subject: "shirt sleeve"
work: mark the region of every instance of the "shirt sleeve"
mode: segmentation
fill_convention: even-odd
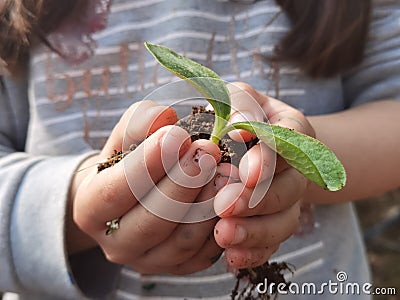
[[[113,291],[119,269],[117,265],[107,262],[99,250],[82,254],[85,260],[79,259],[79,255],[74,257],[73,261],[80,260],[80,265],[76,268],[77,276],[72,276],[70,259],[66,251],[65,238],[65,227],[66,209],[70,183],[74,173],[81,162],[94,152],[81,155],[61,156],[34,156],[23,152],[23,147],[28,118],[24,118],[28,113],[28,103],[20,89],[24,89],[24,85],[20,83],[14,86],[6,84],[7,80],[0,78],[0,232],[0,291],[15,292],[22,295],[44,295],[43,299],[79,299],[96,295],[97,299]],[[97,288],[89,279],[96,278],[97,282]],[[10,94],[19,95],[11,98]]]
[[[368,39],[365,52],[365,56],[362,64],[344,76],[343,79],[344,96],[348,107],[354,106],[373,101],[380,100],[400,100],[400,2],[393,0],[384,0],[386,1],[374,0],[373,7],[372,17]]]

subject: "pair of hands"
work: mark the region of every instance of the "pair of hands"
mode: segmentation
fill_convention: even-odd
[[[107,159],[116,150],[121,150],[123,145],[143,142],[120,163],[97,174],[93,167],[76,174],[72,187],[71,194],[73,220],[78,227],[71,226],[68,231],[81,230],[94,240],[103,250],[108,260],[115,263],[131,265],[136,271],[145,274],[187,274],[202,270],[212,265],[224,251],[227,263],[232,269],[254,267],[263,264],[278,249],[280,244],[295,232],[299,224],[301,200],[307,188],[308,181],[280,158],[272,165],[273,152],[264,145],[260,143],[251,148],[242,159],[238,168],[228,164],[217,164],[220,159],[220,149],[208,140],[191,141],[188,133],[179,127],[173,125],[178,120],[174,110],[148,101],[133,104],[125,113],[116,126],[101,153],[84,162],[81,169]],[[243,82],[228,86],[235,111],[232,115],[232,121],[250,120],[263,121],[265,113],[270,123],[288,127],[312,136],[315,136],[313,129],[302,113],[282,102],[262,94]],[[149,203],[166,197],[185,203],[203,202],[214,197],[214,209],[220,218],[214,218],[198,223],[180,223],[167,220],[148,211],[141,203]],[[197,186],[188,187],[169,175],[177,169],[186,176],[196,178]],[[121,217],[120,228],[110,235],[105,235],[107,221]],[[248,204],[251,197],[260,190],[268,192],[262,194],[259,204],[251,209]],[[68,246],[75,251],[92,243],[70,238],[71,243],[82,243]],[[231,138],[249,140],[252,136],[245,132],[236,131],[231,134]],[[271,171],[275,175],[270,185],[267,179]],[[133,116],[135,126],[128,126]],[[134,182],[134,194],[131,186]],[[210,181],[209,174],[214,174]],[[130,177],[128,183],[125,176]],[[76,236],[70,232],[68,236]],[[181,216],[188,212],[182,211]]]

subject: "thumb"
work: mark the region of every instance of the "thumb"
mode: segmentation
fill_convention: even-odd
[[[230,93],[231,99],[231,117],[229,123],[243,122],[254,121],[263,122],[265,114],[263,110],[259,103],[260,101],[260,95],[257,91],[247,84],[238,82],[239,83],[232,83],[227,85],[227,88]],[[229,136],[234,140],[240,142],[249,141],[255,138],[254,135],[244,130],[234,130],[229,133]]]
[[[178,119],[175,111],[173,108],[166,106],[161,106],[152,101],[147,100],[138,102],[130,106],[125,112],[117,124],[114,128],[103,149],[102,155],[108,156],[114,152],[114,150],[121,151],[128,150],[132,144],[139,144],[150,135],[162,127],[175,124]]]

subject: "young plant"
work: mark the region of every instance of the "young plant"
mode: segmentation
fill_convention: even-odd
[[[341,189],[345,185],[346,179],[345,169],[334,153],[325,145],[318,140],[306,135],[287,128],[261,122],[255,122],[251,121],[234,123],[227,125],[230,118],[231,108],[230,96],[223,80],[212,70],[176,53],[167,47],[146,42],[145,46],[161,65],[179,77],[188,81],[207,99],[214,109],[215,113],[215,122],[211,136],[211,140],[218,145],[219,141],[229,132],[236,129],[240,129],[248,131],[256,136],[263,142],[278,154],[285,159],[287,163],[296,169],[308,179],[321,187],[330,191],[336,191]],[[208,78],[211,80],[199,80],[199,78]]]

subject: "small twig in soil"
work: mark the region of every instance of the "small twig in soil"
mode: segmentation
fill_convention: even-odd
[[[128,148],[130,149],[124,152],[115,150],[114,149],[114,154],[110,157],[104,162],[98,164],[97,169],[98,173],[99,173],[105,169],[115,165],[115,164],[119,162],[126,156],[131,152],[136,149],[138,145],[134,144],[133,144]]]

